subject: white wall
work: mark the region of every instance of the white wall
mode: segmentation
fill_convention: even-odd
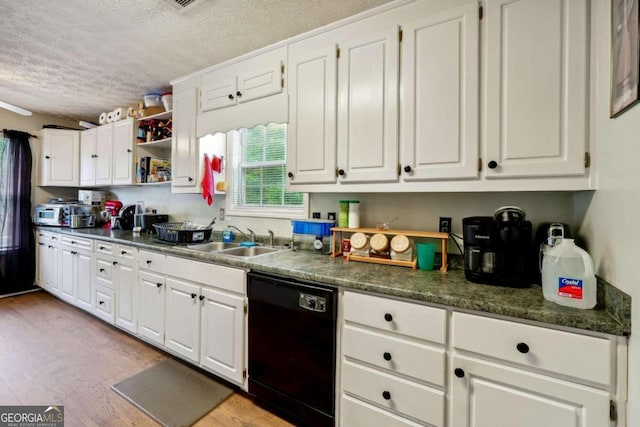
[[[637,266],[639,252],[636,246],[640,240],[640,169],[637,162],[640,157],[640,104],[615,119],[609,119],[610,57],[610,1],[592,1],[592,16],[594,20],[592,29],[595,51],[592,59],[595,84],[593,88],[596,97],[592,107],[592,137],[596,143],[595,160],[598,173],[598,190],[594,193],[576,193],[574,197],[576,220],[580,225],[579,232],[586,241],[596,266],[597,274],[632,296],[632,333],[629,346],[629,393],[628,426],[640,426],[640,296],[639,277]]]
[[[361,226],[374,226],[378,222],[390,220],[397,216],[399,218],[393,223],[394,228],[437,231],[439,216],[452,216],[454,233],[462,234],[462,218],[477,215],[491,215],[499,207],[507,205],[517,205],[527,210],[527,217],[535,224],[546,221],[558,221],[573,225],[573,193],[563,192],[524,192],[520,193],[399,193],[333,194],[319,193],[310,195],[310,217],[312,212],[320,212],[322,218],[327,218],[327,212],[339,212],[339,199],[358,199],[361,203]],[[117,187],[110,189],[114,197],[126,203],[144,200],[146,209],[156,208],[159,213],[168,213],[175,221],[190,220],[206,224],[215,216],[219,217],[219,209],[225,207],[225,196],[217,196],[212,207],[207,206],[201,196],[196,194],[171,194],[169,186],[158,187]],[[289,220],[240,217],[227,217],[225,221],[216,221],[215,229],[222,229],[229,223],[244,229],[248,226],[260,235],[266,235],[267,229],[271,229],[279,236],[291,236],[291,225]],[[455,248],[452,244],[449,249],[454,252]]]
[[[78,127],[78,122],[35,113],[31,116],[22,116],[4,109],[0,109],[0,129],[18,130],[30,133],[35,135],[45,124],[52,124],[71,127]],[[77,196],[77,191],[69,189],[48,187],[48,188],[33,187],[32,196],[32,204],[36,204],[45,202],[52,197],[70,197]],[[32,138],[31,143],[32,151],[34,155],[34,164],[33,162],[34,171],[32,172],[33,182],[35,182],[37,162],[35,160],[39,151],[39,145],[40,143],[38,139]]]

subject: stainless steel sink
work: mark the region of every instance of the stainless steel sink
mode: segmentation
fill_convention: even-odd
[[[201,244],[187,245],[186,248],[195,250],[203,252],[219,252],[226,249],[234,248],[238,248],[241,246],[237,243],[215,242],[211,242],[209,243]]]
[[[223,250],[219,252],[222,255],[227,255],[241,257],[253,257],[272,253],[284,250],[283,249],[266,247],[262,246],[254,246],[252,247],[239,247]]]

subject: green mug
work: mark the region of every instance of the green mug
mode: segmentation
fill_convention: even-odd
[[[416,243],[417,259],[417,263],[418,269],[428,271],[433,270],[434,263],[435,257],[435,243]]]

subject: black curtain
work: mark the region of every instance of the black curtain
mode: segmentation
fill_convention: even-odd
[[[26,291],[34,288],[35,270],[35,245],[31,217],[31,189],[32,155],[29,142],[30,135],[24,132],[9,130],[3,130],[5,140],[0,155],[0,177],[0,295]]]

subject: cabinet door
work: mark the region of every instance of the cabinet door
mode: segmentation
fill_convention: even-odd
[[[115,318],[115,324],[131,332],[135,333],[137,329],[137,265],[126,263],[119,261],[114,272],[115,280],[115,288],[117,291]]]
[[[95,158],[96,170],[95,175],[96,185],[110,185],[112,182],[113,145],[114,129],[114,124],[107,124],[97,128],[97,135],[96,160]]]
[[[473,178],[478,176],[479,116],[479,22],[477,1],[467,5],[413,21],[403,26],[402,59],[402,143],[402,176],[405,181],[412,181],[436,179]]]
[[[452,427],[485,427],[508,426],[531,427],[564,427],[568,426],[597,427],[610,425],[609,414],[610,396],[607,392],[533,373],[461,356],[454,356],[451,370],[460,369],[455,376],[451,375],[451,395]],[[461,379],[457,375],[464,375]]]
[[[61,265],[62,260],[60,248],[56,245],[47,246],[49,252],[47,262],[48,260],[47,275],[47,282],[49,286],[50,291],[58,295],[61,291],[61,285],[62,281],[60,277]]]
[[[283,71],[283,65],[279,60],[266,67],[248,70],[239,74],[237,78],[237,89],[236,94],[238,103],[242,103],[283,92],[283,81],[282,77]]]
[[[133,177],[134,166],[133,151],[134,146],[133,119],[131,118],[113,123],[113,157],[112,180],[112,184],[131,184],[134,182]]]
[[[486,4],[485,79],[486,91],[485,134],[484,141],[486,149],[485,162],[487,178],[581,175],[585,173],[584,161],[588,135],[588,73],[589,36],[587,27],[588,15],[588,2],[569,0],[488,0]]]
[[[302,41],[289,49],[289,117],[287,149],[287,160],[288,172],[292,174],[289,178],[289,184],[334,183],[336,179],[335,171],[336,161],[336,106],[337,84],[337,47],[333,45],[317,47],[315,42]]]
[[[48,265],[47,259],[48,257],[48,248],[46,243],[38,239],[36,250],[36,276],[35,280],[38,285],[45,288],[48,288],[48,283],[46,282],[47,276],[46,269]]]
[[[399,30],[395,26],[386,30],[341,44],[338,65],[339,87],[338,128],[338,165],[341,182],[383,182],[398,181],[398,97],[399,51]]]
[[[202,76],[200,106],[200,113],[230,106],[236,105],[237,101],[237,87],[235,75],[231,76],[226,73],[215,72]]]
[[[186,358],[195,362],[199,362],[200,324],[200,305],[199,300],[200,290],[200,286],[171,277],[167,277],[166,284],[165,341],[165,346],[169,349],[181,355]]]
[[[195,80],[174,86],[173,99],[173,124],[172,167],[172,188],[178,188],[187,190],[191,189],[196,190],[199,188],[198,176],[198,145],[196,135],[197,89]]]
[[[92,294],[92,275],[93,253],[89,252],[80,252],[76,255],[77,273],[76,279],[77,281],[77,305],[82,308],[88,311],[93,311]]]
[[[43,154],[42,159],[45,176],[42,185],[59,186],[79,186],[79,163],[80,155],[79,151],[80,143],[79,131],[48,129],[42,131],[43,143]]]
[[[147,272],[140,271],[138,285],[139,290],[138,311],[138,333],[139,335],[160,345],[164,345],[165,327],[165,280],[164,276]]]
[[[77,265],[75,261],[76,251],[68,248],[62,248],[60,251],[60,273],[59,277],[60,281],[60,289],[62,298],[74,304],[76,299]]]
[[[81,132],[80,139],[80,186],[88,186],[95,185],[96,177],[96,155],[97,128],[93,128]]]
[[[201,354],[200,361],[203,366],[224,377],[238,384],[243,385],[244,353],[244,322],[245,316],[244,312],[245,298],[221,292],[214,289],[202,288],[202,295],[204,296],[201,315]]]

